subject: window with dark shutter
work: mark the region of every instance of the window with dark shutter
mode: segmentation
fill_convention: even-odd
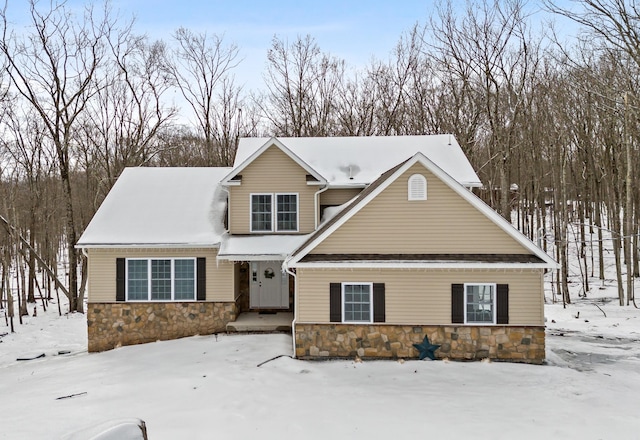
[[[496,290],[496,308],[497,306],[496,314],[496,318],[497,324],[509,324],[509,284],[498,284]]]
[[[206,258],[197,258],[197,287],[196,285],[197,293],[197,301],[206,301]]]
[[[125,291],[126,293],[125,282],[126,279],[125,274],[125,258],[116,258],[116,301],[125,301]]]
[[[385,314],[385,283],[373,283],[373,307],[374,313],[373,322],[385,322],[386,317]]]
[[[464,317],[464,284],[451,284],[451,309],[452,313],[451,318],[452,323],[458,323],[462,324],[465,322]]]
[[[341,283],[330,283],[330,322],[342,322],[342,312]]]

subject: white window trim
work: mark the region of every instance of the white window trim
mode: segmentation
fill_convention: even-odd
[[[472,325],[492,324],[496,324],[497,318],[497,283],[475,282],[471,282],[469,283],[464,283],[464,323]],[[467,286],[492,286],[493,290],[492,315],[492,322],[469,322],[467,312]]]
[[[273,204],[274,214],[274,221],[273,225],[277,233],[278,232],[299,232],[299,216],[300,214],[299,193],[295,193],[275,193],[274,195],[275,203]],[[277,221],[278,223],[277,214],[278,214],[277,207],[278,200],[276,199],[281,195],[292,196],[296,197],[296,230],[282,230],[282,231],[277,228]]]
[[[373,323],[374,312],[373,289],[373,282],[341,282],[341,319],[342,323],[352,324],[367,323]],[[345,286],[349,285],[365,285],[369,286],[370,317],[369,321],[345,321]]]
[[[250,193],[249,198],[249,211],[250,231],[253,233],[263,233],[272,232],[274,228],[274,219],[273,215],[274,211],[274,193]],[[254,230],[253,217],[253,196],[271,196],[271,230]]]
[[[427,181],[423,174],[414,174],[409,177],[407,184],[408,198],[409,201],[420,201],[427,200]],[[412,193],[412,182],[416,181],[417,179],[424,187],[424,197],[414,197]]]
[[[250,193],[249,198],[249,209],[250,233],[269,233],[278,232],[295,233],[299,232],[300,226],[300,197],[298,192],[280,192],[276,193]],[[286,195],[290,196],[292,195],[296,197],[296,230],[282,230],[278,229],[277,224],[278,220],[277,216],[278,212],[277,205],[279,195]],[[266,195],[271,196],[271,230],[254,230],[253,219],[253,210],[252,208],[253,196],[259,196],[262,195]]]
[[[155,302],[196,302],[198,294],[197,289],[197,281],[198,277],[197,270],[197,262],[195,257],[159,257],[139,258],[125,258],[125,297],[127,302],[138,302],[142,303]],[[152,299],[151,284],[151,260],[171,260],[171,299]],[[175,260],[192,260],[194,265],[194,299],[175,299]],[[147,290],[147,299],[129,299],[129,266],[128,262],[131,260],[142,261],[147,261],[147,281],[148,285]]]

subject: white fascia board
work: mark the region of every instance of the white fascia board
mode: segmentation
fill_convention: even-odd
[[[166,248],[175,249],[179,248],[184,249],[192,248],[197,249],[210,248],[214,248],[218,249],[220,247],[220,243],[202,244],[181,243],[161,244],[132,244],[128,243],[118,244],[78,244],[74,247],[77,249],[101,249],[116,248],[120,249],[125,248],[133,248],[137,249],[142,248],[151,248],[155,249],[160,248]]]
[[[367,187],[369,185],[364,183],[360,184],[336,184],[328,183],[328,186],[327,184],[328,189],[363,189]]]
[[[323,185],[327,183],[326,179],[289,149],[280,141],[276,137],[272,137],[264,144],[259,148],[243,162],[239,166],[235,168],[221,180],[221,185],[233,185],[235,184],[230,182],[231,178],[240,173],[267,149],[273,145],[277,147],[287,155],[306,171],[315,178]]]
[[[217,257],[218,260],[233,261],[283,261],[286,255],[282,254],[264,254],[260,255],[244,254],[228,254],[222,255],[218,254]]]
[[[287,267],[300,268],[341,269],[424,269],[480,269],[484,270],[491,269],[553,269],[557,268],[546,263],[484,263],[462,262],[458,263],[446,262],[431,262],[403,261],[400,260],[396,261],[387,261],[383,262],[377,261],[321,262],[299,262],[294,264],[288,263]]]

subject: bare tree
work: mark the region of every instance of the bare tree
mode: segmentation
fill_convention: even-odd
[[[238,47],[234,44],[226,45],[221,36],[195,33],[185,28],[180,28],[174,33],[173,37],[178,46],[174,52],[175,63],[171,71],[177,86],[190,106],[197,121],[197,126],[204,138],[207,155],[207,165],[229,165],[235,152],[235,144],[232,149],[228,143],[218,144],[219,140],[228,141],[233,134],[233,127],[227,124],[237,117],[239,107],[230,109],[229,104],[237,104],[239,89],[235,87],[229,76],[231,71],[238,65]],[[219,148],[224,149],[222,153],[215,151]],[[220,102],[224,108],[219,110]]]
[[[512,0],[501,2],[494,0],[484,0],[479,3],[467,2],[465,16],[458,17],[450,2],[440,9],[438,19],[432,22],[434,46],[439,55],[440,62],[446,67],[450,66],[462,74],[461,79],[483,109],[484,123],[475,136],[477,140],[483,140],[483,147],[486,152],[485,160],[493,162],[498,175],[497,179],[490,175],[487,180],[490,187],[499,186],[500,199],[497,210],[509,221],[511,213],[510,198],[510,156],[517,146],[519,125],[525,107],[524,103],[530,72],[537,61],[537,53],[531,49],[536,47],[528,30],[521,0]],[[498,179],[498,185],[493,184]]]
[[[71,176],[73,164],[72,145],[79,121],[79,116],[85,111],[87,102],[96,92],[95,75],[106,55],[106,38],[113,31],[114,23],[107,6],[99,12],[90,6],[86,8],[82,17],[74,16],[64,4],[52,4],[49,10],[40,10],[35,0],[30,0],[31,32],[21,35],[10,29],[5,8],[1,12],[3,37],[0,48],[8,63],[7,71],[15,91],[22,96],[40,118],[50,140],[55,148],[58,169],[65,193],[66,223],[65,237],[69,262],[68,273],[70,310],[83,311],[83,300],[78,298],[77,277],[77,254],[75,248],[78,229],[75,217]]]
[[[165,97],[171,86],[171,80],[166,66],[165,45],[161,42],[150,43],[143,37],[134,36],[128,29],[108,41],[111,51],[110,64],[103,66],[94,79],[97,91],[88,102],[86,110],[81,118],[82,124],[77,132],[78,156],[87,176],[87,182],[93,178],[98,180],[97,185],[98,194],[105,196],[125,166],[138,166],[152,163],[160,148],[157,137],[160,130],[171,123],[177,112],[175,108],[167,105]],[[90,218],[101,200],[101,196],[91,206]]]
[[[638,85],[637,76],[640,69],[640,8],[635,1],[623,0],[577,0],[572,3],[577,7],[569,9],[552,0],[545,0],[548,9],[581,25],[583,32],[583,41],[588,41],[588,45],[598,51],[607,63],[618,65],[619,69],[609,72],[609,76],[595,75],[590,86],[600,88],[605,107],[618,109],[611,113],[600,127],[608,127],[607,131],[611,134],[605,138],[623,146],[624,152],[614,146],[609,150],[608,159],[625,168],[624,178],[618,177],[623,174],[614,172],[615,178],[609,188],[615,206],[609,206],[609,217],[615,230],[613,239],[618,271],[620,305],[624,303],[624,298],[617,245],[623,244],[624,258],[626,265],[627,304],[634,302],[634,279],[638,259],[637,238],[638,228],[635,183],[638,158],[638,139],[636,110],[638,106]],[[619,212],[624,216],[620,226]]]
[[[28,264],[27,301],[31,303],[35,302],[36,268],[36,258],[35,254],[36,242],[40,240],[42,221],[42,197],[46,180],[53,174],[55,154],[47,146],[51,144],[46,142],[44,129],[38,117],[29,106],[24,113],[17,104],[7,116],[5,123],[6,129],[2,141],[8,158],[15,168],[19,179],[18,188],[24,188],[19,206],[23,217],[21,221],[23,234],[28,237],[29,243],[31,249],[28,253]]]
[[[291,44],[275,37],[267,56],[269,61],[265,78],[267,91],[265,98],[261,103],[264,116],[272,125],[278,135],[299,137],[310,136],[327,136],[336,133],[336,104],[344,73],[344,61],[323,53],[313,38],[308,35],[304,38],[299,37]]]

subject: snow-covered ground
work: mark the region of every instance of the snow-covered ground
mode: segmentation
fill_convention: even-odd
[[[607,262],[607,278],[602,289],[595,279],[587,298],[577,298],[580,289],[577,263],[571,263],[573,303],[564,308],[561,303],[552,304],[551,283],[547,283],[545,312],[547,329],[547,365],[538,366],[502,363],[425,361],[302,361],[281,357],[258,367],[261,363],[276,356],[292,354],[290,334],[204,336],[121,348],[97,354],[86,353],[86,318],[80,314],[59,316],[54,304],[45,314],[38,304],[38,317],[25,317],[25,325],[16,324],[16,333],[0,336],[0,439],[54,439],[70,434],[72,439],[93,438],[89,434],[110,426],[115,427],[109,439],[125,439],[118,429],[132,428],[119,421],[145,420],[150,439],[272,439],[431,438],[454,439],[468,437],[487,439],[640,439],[640,417],[637,413],[640,390],[640,309],[618,306],[611,262]],[[17,357],[30,357],[45,353],[43,358],[18,362]],[[0,321],[0,335],[9,331],[2,317]]]
[[[599,299],[589,297],[563,309],[561,304],[547,304],[547,366],[537,366],[501,363],[467,363],[434,361],[340,361],[308,362],[282,357],[258,367],[259,363],[281,354],[291,354],[291,336],[282,334],[205,336],[121,348],[102,353],[87,354],[84,315],[59,316],[55,307],[15,327],[17,332],[0,338],[0,439],[50,439],[117,420],[139,418],[146,422],[150,440],[185,438],[196,439],[302,438],[307,439],[344,438],[504,438],[623,439],[640,437],[640,417],[636,414],[640,385],[640,314],[637,309],[617,306],[615,301],[605,302],[615,294],[614,290],[596,290]],[[43,353],[45,357],[29,361],[16,361],[18,357]],[[0,335],[8,330],[1,322]],[[607,317],[592,303],[596,301]]]

